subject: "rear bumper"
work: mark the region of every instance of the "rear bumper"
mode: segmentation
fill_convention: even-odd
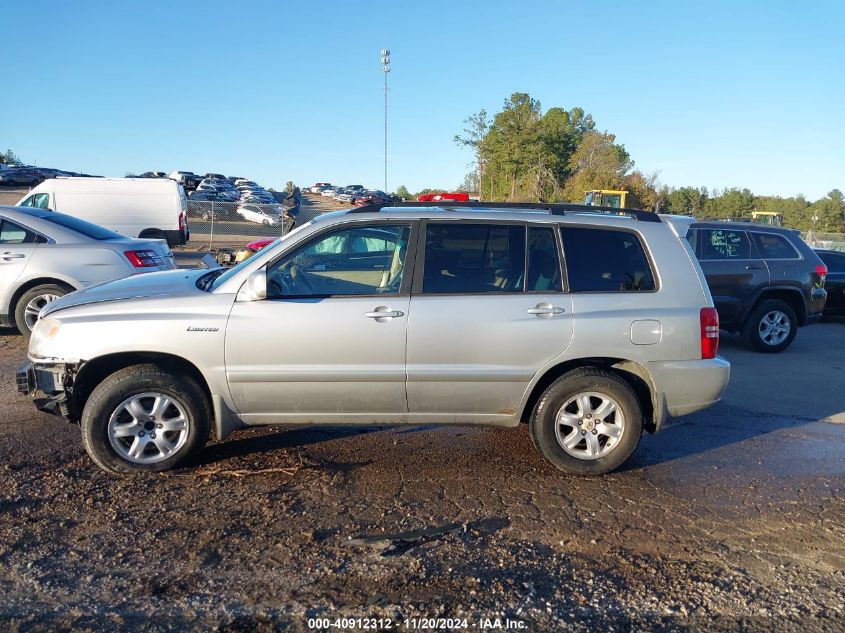
[[[807,312],[807,316],[804,325],[809,325],[815,323],[821,318],[828,296],[828,294],[825,288],[813,288],[810,295],[810,299]]]
[[[664,410],[655,414],[655,426],[658,431],[666,418],[686,415],[707,408],[720,400],[728,384],[730,375],[730,363],[721,356],[714,359],[681,361],[651,362],[648,367],[655,384],[658,395],[658,407]]]

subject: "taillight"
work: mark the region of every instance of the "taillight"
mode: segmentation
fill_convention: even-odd
[[[184,211],[183,210],[180,214],[179,219],[179,230],[184,233],[187,229],[187,220],[186,215]]]
[[[716,357],[718,348],[719,338],[719,318],[716,308],[702,308],[700,311],[701,353],[701,359],[712,359]]]
[[[821,287],[824,285],[828,271],[828,268],[824,264],[815,266],[815,271],[818,276],[820,280],[819,287]]]
[[[163,261],[159,254],[152,250],[135,250],[131,251],[125,251],[124,254],[134,268],[157,267],[162,265]]]

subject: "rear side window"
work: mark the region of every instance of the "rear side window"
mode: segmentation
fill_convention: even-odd
[[[523,290],[525,271],[525,227],[521,226],[449,223],[445,224],[428,224],[426,231],[426,237],[423,288],[423,293],[486,293],[519,292]]]
[[[557,245],[553,227],[532,227],[529,229],[527,291],[531,292],[554,291],[561,291],[561,281],[560,264]]]
[[[108,240],[119,239],[123,237],[122,235],[100,226],[75,217],[57,213],[48,213],[40,216],[40,219],[44,220],[75,231],[96,240]]]
[[[748,236],[745,231],[717,229],[697,229],[698,243],[695,250],[697,257],[701,260],[732,260],[736,259],[743,260],[751,259],[751,248]]]
[[[795,249],[785,237],[777,234],[753,232],[752,236],[763,259],[798,259],[799,255]]]
[[[13,244],[36,243],[36,234],[22,227],[7,220],[2,220],[0,223],[0,243],[5,244]]]
[[[655,289],[655,282],[653,273],[641,243],[635,234],[625,231],[599,229],[562,227],[561,232],[570,292],[610,292],[651,291]]]

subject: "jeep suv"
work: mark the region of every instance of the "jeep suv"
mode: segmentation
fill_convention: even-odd
[[[205,443],[213,426],[218,439],[241,427],[274,424],[453,424],[513,427],[527,421],[535,447],[554,465],[573,474],[603,474],[623,464],[635,450],[643,431],[658,432],[668,418],[698,411],[718,401],[728,381],[730,365],[717,356],[718,320],[704,277],[685,237],[685,230],[651,213],[539,204],[490,207],[479,204],[430,205],[411,203],[390,208],[374,206],[325,214],[295,230],[230,270],[177,271],[126,279],[69,295],[49,304],[34,327],[27,362],[17,374],[19,391],[45,393],[35,403],[80,423],[84,445],[97,465],[112,472],[162,471],[176,466]]]
[[[818,256],[800,237],[797,231],[742,222],[704,222],[692,224],[687,234],[703,269],[718,311],[721,327],[727,331],[739,332],[754,349],[761,352],[779,352],[787,348],[795,338],[799,326],[809,325],[819,320],[827,297],[824,285],[827,268]]]

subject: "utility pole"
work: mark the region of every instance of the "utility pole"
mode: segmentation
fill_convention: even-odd
[[[388,73],[392,70],[390,66],[391,62],[389,49],[381,49],[380,56],[382,67],[382,71],[384,75],[384,194],[388,193]]]

